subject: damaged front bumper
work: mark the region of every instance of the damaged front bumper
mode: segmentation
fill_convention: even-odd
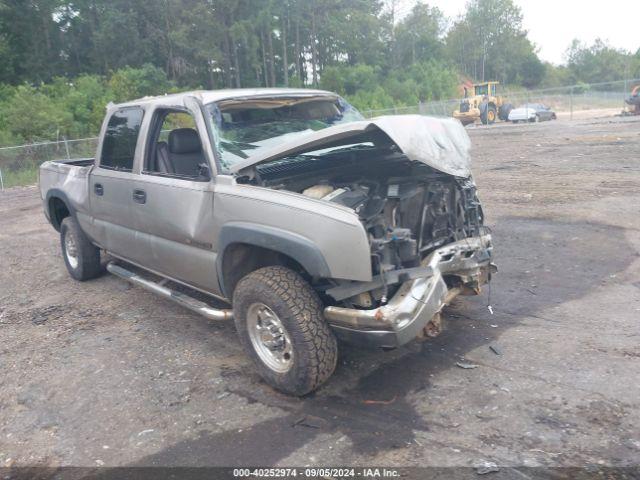
[[[396,348],[409,342],[423,333],[430,323],[436,319],[443,307],[449,303],[459,294],[479,294],[481,285],[490,281],[490,275],[498,269],[491,263],[492,251],[491,235],[485,234],[449,244],[439,248],[426,258],[422,264],[423,276],[404,282],[395,294],[386,305],[372,309],[347,308],[334,306],[326,307],[324,311],[325,317],[338,337],[350,343],[383,348]],[[443,277],[448,275],[458,277],[461,285],[449,289]]]

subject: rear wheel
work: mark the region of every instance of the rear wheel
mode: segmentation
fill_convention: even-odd
[[[313,391],[328,379],[335,369],[337,361],[337,342],[323,316],[322,304],[316,293],[302,277],[290,269],[278,265],[260,269],[245,276],[236,286],[233,296],[234,321],[243,346],[254,362],[262,378],[274,388],[288,394],[301,396]]]
[[[83,281],[98,277],[103,271],[100,259],[100,250],[92,244],[80,228],[76,220],[72,217],[65,217],[61,224],[60,231],[61,244],[63,257],[68,271],[72,278],[79,281]]]
[[[499,113],[498,117],[499,116],[500,120],[504,121],[508,121],[509,114],[513,108],[513,105],[509,103],[505,103],[500,106]]]

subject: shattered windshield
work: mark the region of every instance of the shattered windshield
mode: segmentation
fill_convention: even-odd
[[[306,96],[304,97],[283,97],[235,99],[209,104],[207,108],[215,135],[217,149],[225,169],[264,148],[268,148],[302,135],[338,124],[362,120],[362,115],[342,98],[335,96]]]

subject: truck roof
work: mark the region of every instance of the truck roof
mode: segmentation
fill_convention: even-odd
[[[321,90],[301,88],[242,88],[238,89],[202,90],[188,91],[179,93],[145,97],[117,104],[111,104],[112,107],[122,107],[154,104],[159,103],[164,104],[168,103],[182,104],[185,97],[190,96],[196,96],[205,104],[222,100],[241,97],[254,98],[269,96],[286,96],[330,95],[335,96],[335,93]]]

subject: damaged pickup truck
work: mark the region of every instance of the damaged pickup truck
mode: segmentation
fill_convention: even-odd
[[[436,336],[440,331],[440,312],[457,294],[478,294],[493,272],[491,240],[470,172],[469,139],[459,121],[408,115],[366,120],[337,94],[317,90],[261,89],[188,92],[108,106],[95,159],[50,161],[40,168],[40,188],[46,216],[60,235],[64,261],[71,277],[83,282],[107,271],[215,320],[234,319],[242,343],[263,379],[275,388],[292,395],[304,395],[324,383],[336,368],[338,340],[388,349],[400,346],[418,337]]]

